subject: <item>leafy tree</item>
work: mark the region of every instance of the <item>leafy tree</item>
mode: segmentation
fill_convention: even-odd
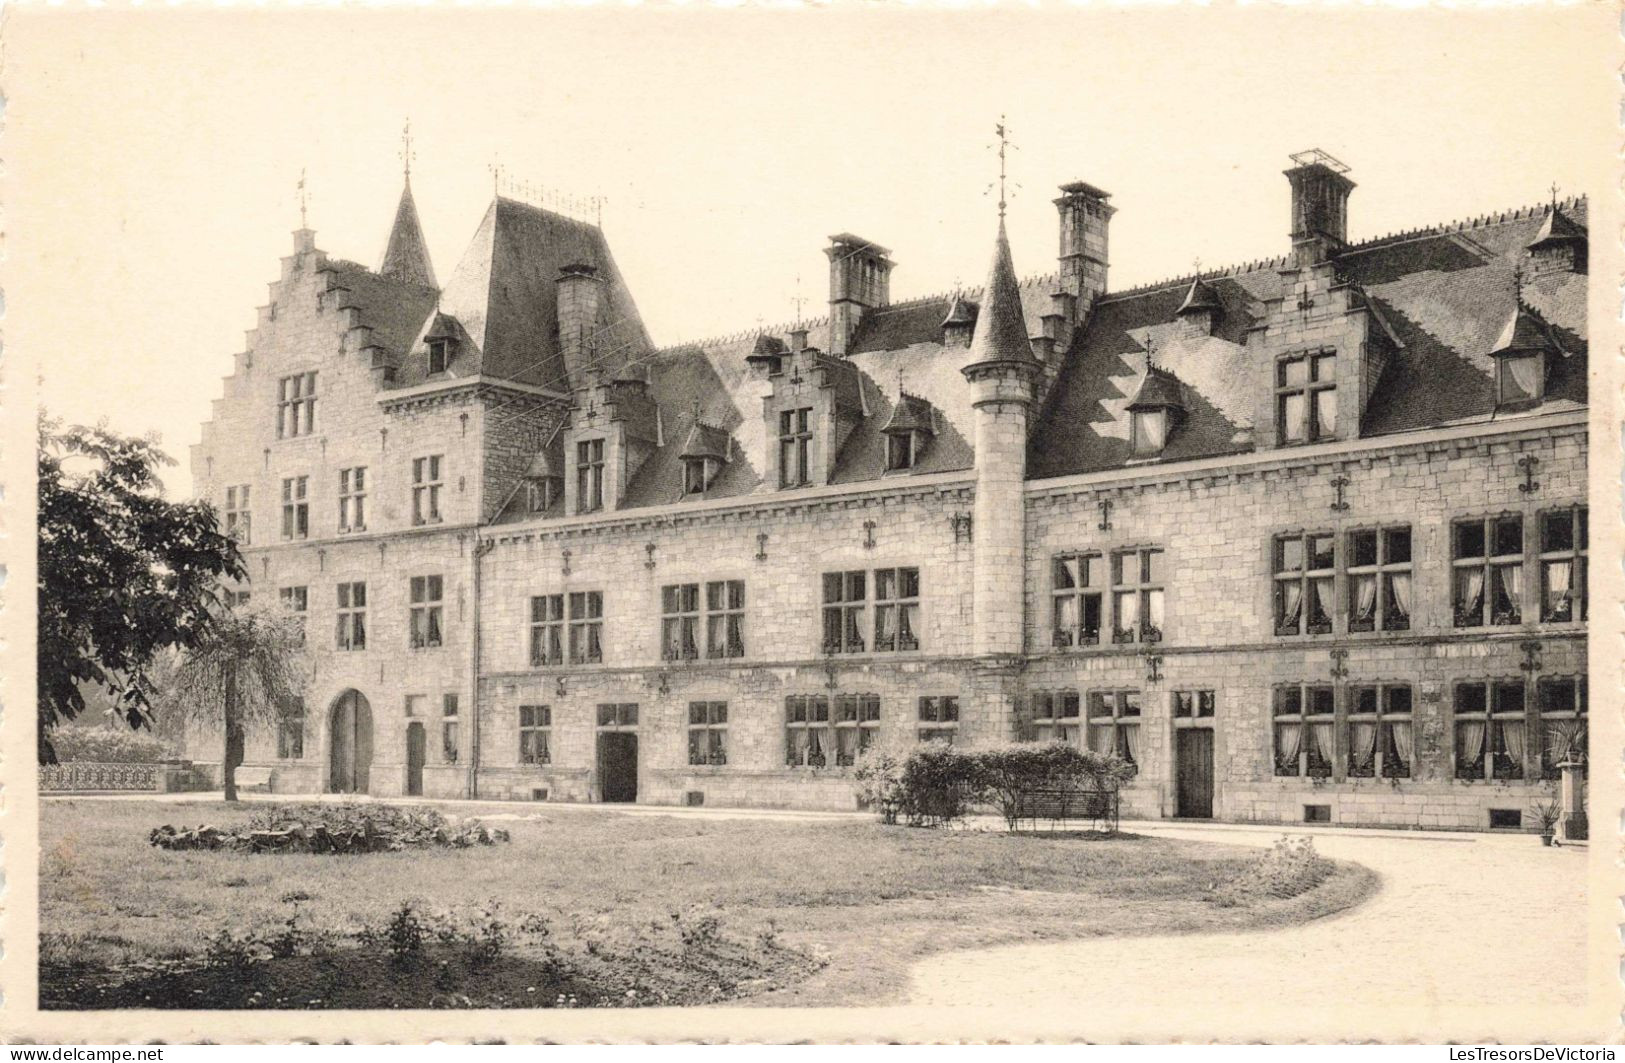
[[[56,762],[49,736],[52,726],[84,710],[84,688],[102,687],[115,699],[113,713],[136,729],[153,722],[154,660],[162,649],[197,645],[213,623],[221,581],[244,578],[243,563],[235,541],[219,531],[212,506],[202,501],[171,502],[163,499],[156,469],[174,463],[152,440],[121,436],[103,427],[68,426],[42,416],[39,429],[38,472],[38,752],[41,763]]]
[[[226,802],[237,801],[235,770],[243,762],[245,729],[249,722],[272,722],[304,688],[303,622],[280,608],[252,604],[233,610],[221,610],[196,643],[183,651],[165,699],[168,707],[199,721],[220,726],[224,733],[223,780]]]

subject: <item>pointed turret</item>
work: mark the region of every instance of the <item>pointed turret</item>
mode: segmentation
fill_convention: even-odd
[[[405,283],[426,288],[438,288],[408,179],[403,189],[379,273]]]
[[[1001,217],[997,235],[995,253],[977,317],[971,348],[974,363],[1003,362],[1024,362],[1036,364],[1021,303],[1019,283],[1015,273],[1004,223]]]

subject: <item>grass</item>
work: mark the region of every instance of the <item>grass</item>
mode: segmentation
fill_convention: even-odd
[[[413,991],[395,971],[372,972],[385,1003],[523,1006],[532,1003],[543,953],[566,958],[574,975],[548,980],[544,993],[552,1004],[555,986],[579,987],[581,1002],[693,1003],[728,997],[775,1005],[882,1004],[906,998],[908,964],[930,952],[1046,939],[1259,929],[1292,925],[1351,907],[1375,890],[1373,873],[1341,864],[1326,881],[1295,898],[1259,898],[1229,907],[1213,903],[1215,887],[1245,874],[1257,851],[1213,843],[1130,836],[1091,840],[1068,836],[918,830],[870,823],[703,820],[525,808],[524,818],[492,823],[512,831],[510,845],[349,856],[162,851],[147,845],[147,832],[162,823],[232,825],[253,812],[199,804],[54,800],[43,803],[41,831],[42,1006],[108,1006],[110,987],[140,985],[168,967],[195,968],[209,937],[223,928],[278,927],[297,909],[305,925],[342,934],[381,924],[407,899],[446,909],[501,905],[512,921],[534,912],[554,928],[545,948],[518,941],[499,960],[450,981],[439,953],[428,957],[440,979]],[[281,963],[298,974],[283,1006],[355,1006],[366,983],[340,960],[296,956]],[[186,1006],[187,997],[209,999],[220,980],[192,972],[190,982],[170,977],[150,1006]],[[715,915],[719,932],[696,946],[691,929]],[[236,1002],[234,1006],[276,1005],[278,993]],[[636,1001],[624,1000],[623,985],[643,992]]]

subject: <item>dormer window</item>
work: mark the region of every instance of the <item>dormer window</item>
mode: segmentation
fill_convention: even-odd
[[[552,508],[556,504],[563,486],[556,477],[529,479],[526,484],[526,495],[527,511],[531,514],[540,514]]]
[[[732,439],[724,429],[699,421],[697,404],[693,423],[680,454],[684,470],[684,496],[703,496],[713,485],[730,456]]]
[[[1283,445],[1321,441],[1335,437],[1337,422],[1337,397],[1335,381],[1335,353],[1329,350],[1296,353],[1282,357],[1277,362],[1276,403],[1278,441]]]
[[[935,421],[933,410],[929,402],[923,398],[900,391],[890,417],[882,430],[886,440],[886,471],[901,471],[915,468],[928,441],[934,433]]]
[[[1504,356],[1498,360],[1498,403],[1502,406],[1539,401],[1541,397],[1542,357],[1538,352]]]
[[[1150,366],[1127,409],[1130,419],[1130,441],[1132,455],[1137,458],[1154,457],[1162,453],[1172,432],[1185,410],[1182,384],[1171,372]]]
[[[714,480],[722,464],[713,458],[684,458],[684,494],[694,496],[703,495]]]
[[[449,340],[438,339],[428,342],[428,374],[433,375],[446,372],[451,358],[451,345]]]
[[[1548,354],[1559,350],[1544,322],[1537,313],[1521,303],[1521,299],[1490,352],[1495,368],[1496,405],[1503,409],[1532,406],[1542,402],[1544,395]]]
[[[914,433],[890,433],[887,438],[887,471],[907,470],[913,467],[915,460]]]
[[[457,347],[457,340],[460,330],[455,320],[446,314],[437,312],[434,319],[424,337],[424,343],[427,356],[427,374],[431,376],[448,373],[451,361],[455,358]]]
[[[1167,434],[1168,413],[1166,409],[1135,410],[1131,412],[1131,442],[1133,454],[1137,456],[1150,456],[1161,452],[1166,442]]]

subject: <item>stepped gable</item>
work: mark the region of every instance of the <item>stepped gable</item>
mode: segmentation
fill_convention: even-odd
[[[619,273],[602,232],[594,225],[500,196],[493,200],[441,296],[439,310],[457,320],[472,350],[458,350],[457,375],[478,374],[561,391],[569,390],[558,336],[556,280],[564,266],[580,263],[594,266],[603,285],[598,343],[605,368],[613,370],[630,358],[644,354],[652,347],[630,292]],[[396,387],[422,382],[427,371],[421,335],[397,377]]]
[[[317,268],[328,276],[328,305],[334,309],[353,311],[356,320],[345,349],[357,352],[368,346],[379,348],[378,357],[387,364],[397,364],[404,359],[424,318],[433,312],[435,297],[433,289],[374,272],[356,263],[340,259],[327,259]]]
[[[1254,449],[1251,436],[1260,353],[1247,345],[1247,330],[1264,314],[1264,301],[1281,297],[1283,258],[1202,274],[1223,308],[1213,337],[1181,338],[1175,317],[1195,278],[1183,277],[1102,296],[1071,350],[1036,422],[1029,451],[1029,477],[1046,478],[1121,467],[1130,461],[1128,404],[1144,372],[1147,339],[1154,344],[1156,365],[1175,374],[1185,385],[1186,414],[1161,456],[1164,460],[1220,456]],[[1336,258],[1340,277],[1354,286],[1401,346],[1391,354],[1371,400],[1361,434],[1374,436],[1487,419],[1495,414],[1493,361],[1489,356],[1515,307],[1514,270],[1541,228],[1548,208],[1544,206],[1387,236],[1353,245]],[[1578,409],[1586,403],[1586,275],[1555,271],[1526,282],[1523,300],[1543,318],[1568,356],[1551,358],[1544,412]],[[1564,216],[1583,227],[1587,208],[1584,199],[1563,203]]]

